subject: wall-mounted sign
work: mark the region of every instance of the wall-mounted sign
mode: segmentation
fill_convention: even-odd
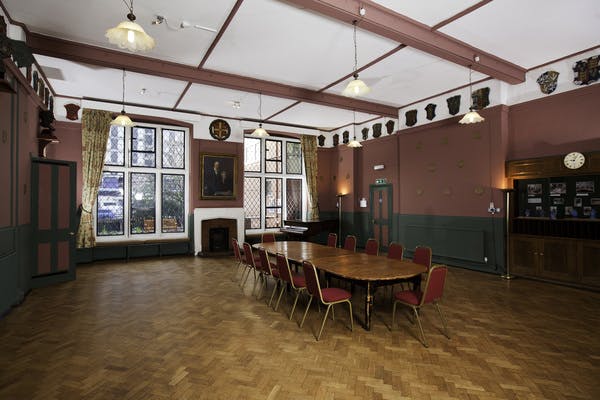
[[[375,184],[386,184],[387,182],[387,178],[378,178],[375,180]]]

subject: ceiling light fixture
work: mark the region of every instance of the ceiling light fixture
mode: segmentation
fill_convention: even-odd
[[[342,92],[342,95],[349,97],[354,97],[366,95],[370,92],[370,88],[360,79],[357,70],[357,47],[356,32],[357,20],[353,20],[353,25],[354,52],[354,69],[353,78]]]
[[[125,112],[125,71],[123,68],[122,77],[122,110],[120,114],[111,122],[111,125],[121,126],[126,127],[130,127],[134,126],[134,122],[130,118]]]
[[[133,52],[138,51],[145,51],[154,48],[155,42],[153,38],[149,36],[139,24],[135,23],[136,17],[133,12],[133,0],[130,0],[129,5],[126,0],[123,0],[129,11],[127,15],[128,21],[124,21],[120,23],[115,27],[107,30],[105,35],[109,40],[109,42],[116,45],[121,48],[125,48]]]
[[[355,148],[363,147],[361,143],[356,139],[356,112],[354,109],[353,114],[353,131],[354,135],[352,140],[346,145],[348,146],[346,147]]]
[[[469,124],[483,122],[485,119],[479,115],[475,110],[474,112],[474,107],[472,95],[472,82],[471,78],[472,72],[472,65],[469,65],[469,95],[471,99],[471,105],[469,108],[469,112],[465,114],[459,122],[461,124]]]
[[[259,92],[259,118],[260,120],[259,127],[254,130],[250,136],[253,137],[257,137],[259,138],[266,137],[270,136],[267,131],[263,128],[262,127],[262,121],[263,123],[262,116],[262,93]]]

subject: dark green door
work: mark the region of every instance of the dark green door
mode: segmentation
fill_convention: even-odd
[[[33,253],[31,271],[31,287],[34,288],[75,279],[75,230],[77,225],[75,201],[76,185],[76,163],[72,162],[33,158],[32,163],[32,205]]]
[[[393,211],[392,200],[392,184],[381,184],[379,185],[370,185],[370,236],[378,240],[381,249],[386,250],[391,239]]]

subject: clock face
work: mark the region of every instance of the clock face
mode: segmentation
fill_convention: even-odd
[[[585,162],[585,157],[582,153],[576,152],[571,152],[564,157],[564,164],[567,168],[572,169],[577,169],[583,166]]]

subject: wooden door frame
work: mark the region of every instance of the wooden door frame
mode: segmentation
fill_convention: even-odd
[[[387,208],[388,206],[388,216],[387,220],[388,230],[388,238],[391,241],[393,230],[393,188],[391,183],[384,184],[369,184],[369,197],[370,205],[369,222],[370,220],[369,229],[369,233],[370,237],[375,237],[375,226],[374,222],[376,218],[374,218],[375,206],[375,200],[374,195],[376,191],[386,190],[388,195]],[[385,251],[386,251],[389,243],[380,243],[380,248]]]

